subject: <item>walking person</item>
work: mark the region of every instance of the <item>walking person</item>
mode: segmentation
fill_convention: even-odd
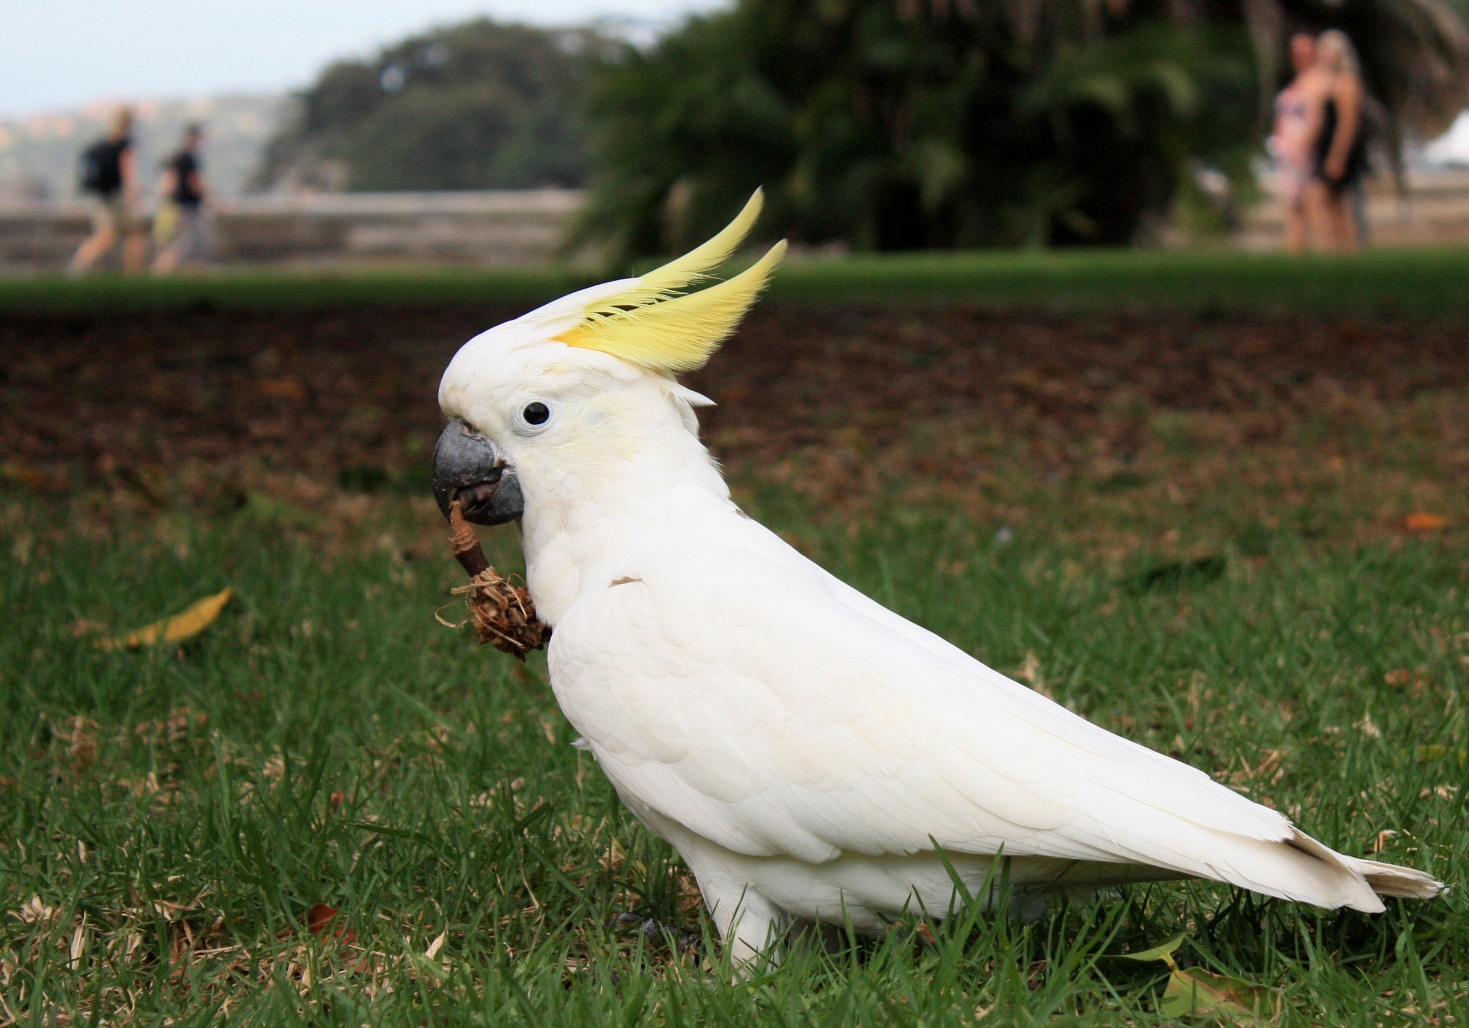
[[[186,126],[181,147],[166,163],[160,185],[163,202],[155,219],[155,241],[160,248],[151,270],[157,274],[165,274],[184,264],[202,261],[208,250],[207,216],[208,192],[204,179],[199,153],[204,131],[198,123]]]
[[[116,112],[107,136],[88,147],[82,158],[81,186],[94,200],[93,233],[77,250],[69,265],[71,274],[85,273],[121,239],[123,243],[124,269],[129,272],[141,272],[146,260],[147,241],[140,209],[141,196],[132,137],[134,117],[130,108],[123,107]]]

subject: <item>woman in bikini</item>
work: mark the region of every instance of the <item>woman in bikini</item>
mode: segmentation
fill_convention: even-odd
[[[1288,50],[1294,74],[1291,80],[1279,93],[1275,102],[1275,120],[1268,146],[1275,167],[1277,196],[1282,204],[1285,229],[1285,249],[1298,253],[1306,250],[1308,233],[1305,199],[1306,187],[1311,180],[1314,161],[1310,114],[1314,80],[1325,77],[1325,71],[1316,64],[1316,38],[1309,33],[1302,31],[1291,35]]]

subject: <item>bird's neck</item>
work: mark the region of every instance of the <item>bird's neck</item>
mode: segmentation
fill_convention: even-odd
[[[634,573],[637,556],[659,540],[687,526],[735,511],[728,489],[712,457],[691,433],[681,432],[655,446],[644,441],[612,460],[602,459],[582,465],[561,463],[556,476],[522,481],[525,498],[522,541],[526,560],[527,582],[541,618],[554,627],[561,616],[586,590],[603,588],[611,580]]]

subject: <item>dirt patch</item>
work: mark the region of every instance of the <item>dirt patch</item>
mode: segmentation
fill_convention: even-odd
[[[1469,416],[1460,419],[1469,390],[1469,327],[1357,319],[1277,318],[1256,315],[1054,316],[963,309],[815,308],[768,304],[758,309],[710,366],[686,380],[720,404],[703,415],[706,438],[735,478],[770,472],[832,503],[874,487],[877,475],[904,474],[936,486],[978,480],[1008,460],[1039,481],[1090,473],[1107,480],[1168,442],[1169,417],[1185,419],[1194,447],[1179,459],[1226,468],[1231,451],[1277,445],[1315,424],[1320,451],[1301,458],[1318,462],[1382,426],[1381,412],[1434,407],[1425,431],[1444,461],[1424,474],[1469,478]],[[287,480],[332,495],[388,489],[427,497],[429,454],[442,423],[434,394],[445,364],[465,338],[523,311],[489,306],[278,312],[192,311],[180,313],[6,316],[0,327],[0,406],[11,478],[70,489],[121,485],[165,505],[180,488],[206,504],[235,503],[246,487]]]

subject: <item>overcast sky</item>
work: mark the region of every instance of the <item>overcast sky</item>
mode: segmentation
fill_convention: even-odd
[[[654,26],[675,24],[688,13],[730,6],[729,0],[121,0],[0,0],[0,117],[16,117],[48,109],[80,107],[90,101],[166,97],[194,98],[228,91],[261,92],[305,87],[331,60],[363,56],[425,29],[481,16],[540,25],[571,25],[603,18],[629,20]]]

